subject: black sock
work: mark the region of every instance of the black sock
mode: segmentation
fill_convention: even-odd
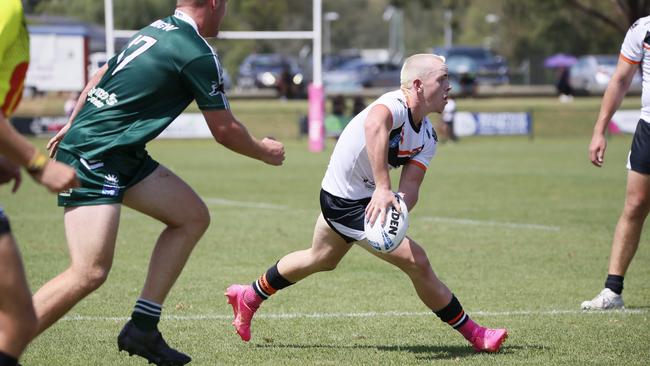
[[[461,327],[466,323],[469,318],[465,313],[460,303],[456,297],[452,294],[452,298],[449,304],[442,309],[434,313],[443,321],[447,323],[455,329],[459,329]]]
[[[137,328],[143,331],[152,331],[156,329],[161,316],[162,306],[158,304],[141,298],[137,300],[131,316],[132,321]]]
[[[605,287],[609,289],[615,293],[619,295],[621,294],[623,290],[623,286],[624,276],[623,276],[608,274],[605,284]]]
[[[13,366],[17,365],[17,359],[1,351],[0,352],[0,366]]]
[[[256,293],[264,300],[268,299],[272,295],[279,290],[283,289],[293,284],[293,283],[281,276],[277,268],[277,263],[270,268],[254,282],[253,281],[252,286]]]

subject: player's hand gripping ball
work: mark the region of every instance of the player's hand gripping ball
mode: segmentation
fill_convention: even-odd
[[[401,209],[401,214],[396,211],[392,206],[389,209],[383,227],[378,217],[372,227],[368,221],[365,222],[364,228],[367,240],[372,248],[379,252],[385,253],[389,253],[397,248],[405,237],[409,225],[408,210],[405,201],[399,194],[395,194]]]

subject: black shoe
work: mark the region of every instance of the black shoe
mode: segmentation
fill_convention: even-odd
[[[130,320],[123,328],[118,337],[117,342],[119,350],[128,352],[130,356],[135,354],[148,360],[149,362],[159,366],[183,366],[191,361],[190,357],[169,347],[158,330],[147,332],[139,330]]]

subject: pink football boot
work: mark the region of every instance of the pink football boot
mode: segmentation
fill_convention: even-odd
[[[493,329],[481,327],[476,327],[473,331],[470,341],[474,349],[478,352],[498,352],[501,346],[508,336],[506,329]]]
[[[228,299],[228,303],[232,306],[234,315],[234,320],[232,324],[243,341],[247,342],[251,339],[250,327],[253,316],[261,304],[262,300],[254,291],[250,285],[245,285],[233,284],[227,288],[225,295]]]

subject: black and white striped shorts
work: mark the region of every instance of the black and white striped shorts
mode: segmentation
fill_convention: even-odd
[[[321,189],[320,198],[321,211],[328,225],[348,243],[364,240],[366,238],[364,228],[365,210],[371,199],[370,197],[359,200],[353,200],[337,197]]]

